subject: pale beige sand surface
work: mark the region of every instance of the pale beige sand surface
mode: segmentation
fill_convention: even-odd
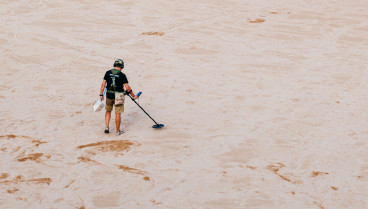
[[[0,208],[276,208],[314,208],[318,209],[353,208],[368,208],[368,116],[367,112],[368,96],[368,1],[265,0],[257,1],[226,0],[166,1],[151,0],[105,1],[36,1],[24,0],[10,1],[0,0],[0,7],[0,195]],[[134,91],[144,91],[139,102],[157,121],[167,126],[161,130],[152,129],[153,122],[131,101],[127,98],[122,125],[124,135],[104,134],[104,112],[93,112],[92,104],[97,99],[103,75],[118,57],[126,62],[125,72]],[[111,131],[115,131],[112,118]]]

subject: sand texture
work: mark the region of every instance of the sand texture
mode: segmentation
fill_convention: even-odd
[[[156,208],[191,209],[257,208],[356,209],[368,208],[368,5],[368,1],[266,0],[204,0],[172,1],[152,0],[126,1],[66,0],[62,1],[0,0],[0,208],[53,208],[62,209],[75,208],[152,209]],[[151,129],[153,122],[127,97],[121,128],[126,132],[120,136],[115,136],[114,115],[111,121],[110,134],[104,134],[104,111],[93,112],[93,103],[97,100],[103,75],[119,57],[125,61],[124,71],[134,92],[143,91],[139,103],[157,121],[166,125],[162,130]]]

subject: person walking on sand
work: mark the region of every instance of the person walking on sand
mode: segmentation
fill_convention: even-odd
[[[121,72],[124,67],[124,63],[122,59],[118,59],[113,64],[114,68],[106,72],[101,85],[100,96],[101,102],[104,98],[103,93],[106,85],[107,90],[106,95],[106,104],[105,111],[106,109],[105,118],[106,126],[104,132],[109,134],[109,124],[113,107],[115,105],[115,115],[116,131],[116,135],[120,135],[125,132],[120,130],[121,115],[124,111],[124,88],[126,92],[132,96],[134,100],[138,98],[133,92],[131,88],[128,83],[128,80],[125,74]]]

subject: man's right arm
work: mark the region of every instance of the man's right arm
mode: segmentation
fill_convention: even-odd
[[[124,86],[127,92],[129,92],[129,93],[132,97],[135,101],[138,97],[133,93],[133,92],[131,88],[128,83],[125,83]]]
[[[106,79],[105,81],[104,79],[101,85],[100,92],[100,100],[102,101],[104,98],[103,94],[105,87],[106,83]]]

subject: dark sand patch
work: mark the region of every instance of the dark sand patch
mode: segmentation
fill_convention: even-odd
[[[0,138],[7,138],[11,139],[19,137],[26,138],[30,138],[31,140],[31,137],[27,136],[22,136],[24,135],[19,136],[11,134],[9,135],[0,135]]]
[[[285,165],[281,163],[277,163],[273,165],[268,165],[266,168],[271,171],[276,175],[280,177],[280,178],[293,184],[298,184],[303,183],[299,180],[294,180],[294,181],[290,179],[291,178],[285,175],[280,174],[279,171],[281,168],[285,167]]]
[[[95,143],[93,143],[85,145],[78,146],[77,148],[81,149],[88,148],[96,149],[97,151],[106,152],[116,152],[129,151],[130,147],[135,143],[127,140],[117,140],[115,141],[103,141]]]
[[[0,176],[0,181],[2,179],[6,179],[9,175],[6,173],[2,173]]]
[[[250,169],[255,170],[256,168],[257,167],[247,165],[246,167]]]
[[[330,174],[328,172],[314,171],[313,171],[311,175],[312,177],[316,177],[320,175],[325,175]]]
[[[10,135],[0,135],[0,138],[9,138],[7,139],[21,138],[32,139],[32,143],[35,143],[35,146],[40,146],[38,145],[46,143],[48,142],[41,141],[37,139],[33,138],[29,136],[21,135],[18,136],[13,134],[8,134]]]
[[[77,180],[72,180],[69,184],[64,187],[64,189],[69,187]]]
[[[324,208],[321,203],[317,202],[318,201],[314,201],[314,205],[315,203],[320,209],[324,209]]]
[[[40,161],[40,159],[43,155],[43,153],[33,153],[35,154],[30,154],[26,157],[16,159],[18,160],[16,161],[23,162],[27,160],[32,160],[38,162]]]
[[[254,23],[261,23],[265,22],[265,19],[262,19],[258,18],[260,19],[250,20],[247,22]]]
[[[149,35],[162,36],[166,33],[162,32],[143,32],[142,35]]]
[[[12,189],[8,189],[7,192],[11,194],[15,193],[16,192],[20,190],[18,188],[14,188]]]
[[[21,182],[28,182],[40,184],[48,184],[48,185],[52,182],[51,178],[37,178],[39,179],[34,179],[24,180]]]
[[[151,200],[152,203],[156,205],[162,204],[162,203],[155,200]]]
[[[150,177],[146,176],[145,177],[146,173],[146,172],[139,170],[140,169],[131,168],[127,166],[119,165],[118,168],[124,170],[122,171],[132,173],[140,175],[144,175],[143,180],[144,179],[146,181],[150,181]]]
[[[119,165],[118,168],[121,169],[126,172],[133,173],[141,175],[143,175],[146,173],[138,169],[127,167],[128,166]]]
[[[80,161],[81,162],[92,162],[97,164],[101,164],[97,162],[98,161],[93,160],[88,157],[84,157],[82,156],[78,158]]]
[[[48,185],[52,182],[51,178],[42,178],[34,179],[24,180],[22,176],[23,175],[18,175],[12,180],[0,181],[0,184],[4,184],[7,185],[11,184],[26,183],[31,183],[44,184],[48,184]]]
[[[34,139],[35,140],[31,140],[33,141],[31,142],[36,144],[34,145],[38,147],[40,144],[44,144],[48,142],[46,142],[42,141]]]

